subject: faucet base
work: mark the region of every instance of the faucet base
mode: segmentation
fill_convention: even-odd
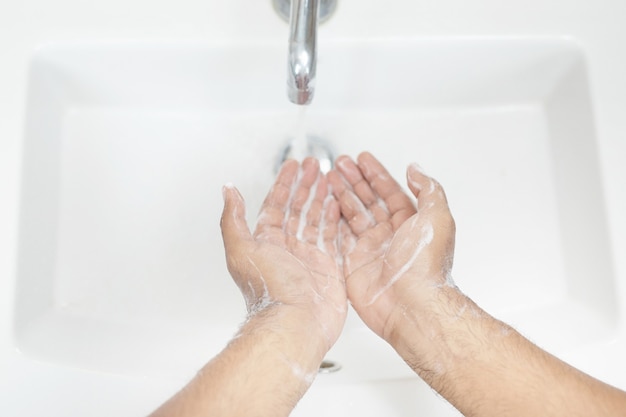
[[[275,168],[276,174],[284,162],[289,159],[294,159],[300,161],[307,157],[314,157],[320,162],[320,171],[325,174],[331,170],[334,166],[334,162],[336,155],[331,145],[328,141],[316,136],[308,135],[303,139],[294,138],[290,140],[280,153]]]
[[[337,0],[319,0],[319,22],[322,23],[329,19],[332,15],[336,9],[337,5]],[[272,0],[273,6],[276,11],[280,17],[288,23],[290,19],[291,0]]]

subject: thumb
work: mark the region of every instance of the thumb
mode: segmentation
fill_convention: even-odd
[[[430,178],[425,175],[423,170],[417,163],[413,163],[408,166],[406,173],[407,179],[407,184],[409,188],[416,198],[424,191],[425,193],[429,191],[430,185]]]
[[[243,198],[237,189],[230,183],[224,186],[222,190],[224,199],[224,207],[220,224],[224,243],[226,251],[240,240],[252,240],[251,233],[245,218],[245,203]]]
[[[421,167],[418,164],[414,163],[407,168],[407,185],[418,201],[418,211],[426,207],[439,206],[447,206],[447,201],[442,187],[437,181],[425,174]]]

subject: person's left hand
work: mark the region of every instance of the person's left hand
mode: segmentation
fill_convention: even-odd
[[[221,225],[229,271],[242,292],[250,315],[269,309],[291,309],[298,312],[299,317],[309,321],[306,325],[313,326],[328,342],[327,350],[331,347],[340,335],[347,313],[347,302],[344,277],[339,261],[337,240],[340,215],[339,205],[330,192],[326,177],[320,172],[318,160],[307,158],[301,165],[293,160],[285,162],[264,202],[259,215],[255,233],[251,233],[245,219],[245,203],[239,192],[232,186],[224,186],[225,205]]]

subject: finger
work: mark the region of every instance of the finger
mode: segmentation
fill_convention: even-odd
[[[424,211],[433,208],[444,208],[448,211],[448,203],[442,186],[434,179],[425,174],[419,165],[413,162],[407,169],[407,183],[411,191],[417,199],[418,203],[418,211]]]
[[[347,156],[340,156],[336,162],[337,168],[341,173],[351,187],[355,195],[360,199],[363,204],[372,214],[377,223],[389,220],[390,214],[385,203],[375,191],[371,188],[369,183],[362,173],[359,167]]]
[[[317,227],[322,223],[325,208],[328,203],[327,197],[332,197],[327,177],[320,173],[317,184],[311,189],[311,193],[316,192],[313,198],[306,214],[306,222],[312,226]]]
[[[243,240],[253,240],[245,218],[245,203],[239,191],[231,184],[228,184],[223,187],[224,207],[220,224],[225,248],[227,252],[239,242]]]
[[[259,234],[264,230],[271,227],[282,228],[285,217],[285,212],[290,203],[290,199],[293,191],[299,167],[299,163],[294,160],[289,160],[284,162],[279,172],[273,185],[265,199],[261,207],[257,221],[255,236]]]
[[[331,170],[326,174],[333,194],[338,201],[341,196],[350,186],[345,179],[339,172],[335,170]]]
[[[339,204],[335,199],[329,189],[325,198],[322,211],[320,223],[318,227],[317,245],[320,250],[333,256],[337,254],[339,250],[338,245],[339,223],[341,216]]]
[[[416,164],[411,164],[407,169],[407,182],[409,187],[418,200],[418,212],[426,215],[436,224],[436,228],[439,236],[447,236],[444,240],[446,256],[442,260],[440,270],[445,272],[446,280],[450,279],[448,273],[452,269],[454,248],[454,239],[456,227],[455,222],[451,214],[445,193],[440,183],[424,173],[422,169]],[[449,283],[452,281],[445,281]]]
[[[307,158],[302,162],[300,174],[296,182],[295,187],[289,208],[286,215],[287,217],[285,227],[286,233],[295,236],[302,241],[304,234],[304,230],[307,225],[307,217],[314,199],[316,195],[320,177],[319,162],[313,158]]]
[[[328,174],[333,193],[339,202],[341,213],[346,220],[351,232],[359,236],[375,225],[376,221],[371,213],[363,204],[356,194],[352,190],[350,186],[340,173],[332,171]]]
[[[360,235],[376,224],[376,220],[371,212],[367,208],[353,190],[352,186],[341,172],[337,170],[333,170],[328,173],[329,181],[335,197],[338,201],[340,205],[341,213],[346,220],[352,232],[357,235]],[[343,159],[349,161],[348,157],[338,157],[338,161]]]
[[[344,219],[340,219],[338,226],[338,231],[339,249],[345,261],[345,256],[349,254],[355,247],[357,242],[357,238],[352,231],[350,227]]]
[[[410,217],[417,211],[412,201],[403,190],[399,183],[395,180],[378,160],[368,152],[364,152],[358,156],[358,165],[361,171],[373,190],[383,199],[390,213],[392,226],[394,231],[398,228]]]
[[[329,189],[328,180],[325,175],[319,173],[316,183],[311,187],[308,199],[301,211],[298,221],[298,226],[300,233],[296,234],[298,238],[319,247],[323,250],[323,245],[319,244],[320,239],[323,240],[320,236],[320,232],[326,225],[325,213],[330,201],[334,199]]]

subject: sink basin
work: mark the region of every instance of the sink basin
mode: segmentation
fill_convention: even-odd
[[[273,180],[276,158],[297,127],[299,110],[286,101],[285,89],[285,44],[106,43],[49,44],[35,53],[30,70],[23,168],[15,331],[17,347],[29,357],[104,372],[186,378],[222,348],[244,318],[244,301],[227,273],[219,228],[222,183],[234,182],[247,199],[250,224]],[[511,323],[538,344],[556,353],[609,335],[617,321],[617,303],[595,140],[592,102],[589,95],[585,59],[578,45],[565,39],[451,38],[320,43],[317,96],[306,112],[308,132],[329,141],[338,153],[374,152],[402,182],[406,165],[416,160],[445,186],[458,229],[454,274],[457,285],[492,314]],[[343,366],[339,372],[319,376],[313,391],[335,384],[393,384],[413,376],[404,363],[351,312],[342,337],[327,357]],[[428,396],[430,389],[411,381]]]

